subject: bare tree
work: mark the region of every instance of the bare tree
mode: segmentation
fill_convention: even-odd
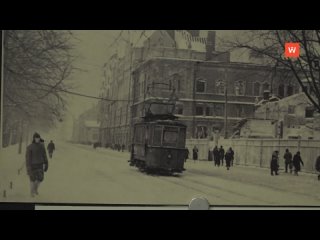
[[[246,49],[256,56],[261,56],[267,59],[267,63],[275,67],[275,69],[286,69],[290,71],[303,90],[305,94],[318,112],[320,112],[320,67],[319,63],[320,57],[320,30],[260,30],[262,31],[255,30],[253,31],[249,31],[241,37],[238,37],[228,43],[230,49],[238,48]],[[295,59],[284,57],[285,42],[294,42],[300,44],[300,57]]]
[[[60,119],[66,107],[66,100],[63,91],[71,88],[65,81],[70,75],[74,69],[72,64],[74,59],[71,53],[72,47],[71,40],[73,36],[71,32],[67,31],[39,30],[25,30],[21,31],[13,30],[9,30],[4,32],[4,112],[4,132],[8,132],[11,128],[12,123],[16,121],[22,121],[34,126],[50,128]]]

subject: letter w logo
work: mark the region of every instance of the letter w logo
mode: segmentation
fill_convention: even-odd
[[[285,57],[292,58],[298,58],[300,54],[300,47],[299,43],[285,43]]]
[[[296,49],[296,47],[289,47],[288,49],[289,53],[295,53]]]

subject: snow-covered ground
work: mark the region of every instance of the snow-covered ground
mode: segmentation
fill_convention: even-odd
[[[268,169],[255,168],[236,166],[229,171],[224,167],[214,167],[212,162],[202,161],[194,162],[189,159],[185,165],[186,171],[178,176],[159,176],[143,174],[128,164],[129,154],[101,148],[95,150],[90,146],[76,145],[68,143],[55,142],[57,150],[49,161],[49,169],[39,190],[40,195],[34,198],[30,198],[29,187],[29,180],[24,167],[19,176],[17,170],[24,164],[24,150],[21,155],[17,155],[17,146],[12,146],[1,151],[0,166],[0,201],[19,202],[58,203],[84,203],[107,204],[157,204],[188,205],[191,199],[195,197],[205,197],[212,205],[264,205],[281,206],[285,205],[296,206],[320,206],[320,183],[317,179],[317,175],[301,173],[299,177],[281,172],[279,176],[271,176]],[[13,190],[9,187],[10,181],[13,181]],[[4,188],[6,192],[6,198],[2,197]]]

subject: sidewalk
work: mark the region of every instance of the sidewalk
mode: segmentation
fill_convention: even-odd
[[[238,164],[234,163],[234,167],[238,168],[253,169],[259,169],[261,170],[270,172],[270,168],[266,167],[263,167],[251,165],[246,165]],[[299,173],[299,175],[312,176],[317,176],[318,174],[316,171],[312,172],[305,172],[302,165],[301,170]],[[214,165],[214,161],[209,161],[205,159],[199,159],[201,160],[196,160],[196,162],[206,163]],[[279,168],[279,174],[284,173],[285,173],[285,168],[281,166]],[[187,161],[193,162],[195,160],[191,159],[187,159]],[[225,159],[224,162],[224,166],[219,165],[221,166],[219,167],[225,167]],[[289,174],[291,173],[287,173],[285,174]]]
[[[22,145],[22,150],[21,154],[18,154],[18,144],[12,145],[7,147],[0,150],[0,197],[1,201],[5,201],[9,198],[11,194],[20,184],[23,178],[23,175],[26,175],[25,158],[25,144]]]

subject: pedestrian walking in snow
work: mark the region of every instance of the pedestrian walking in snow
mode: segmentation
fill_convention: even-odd
[[[55,145],[52,140],[51,140],[47,147],[48,153],[49,153],[49,157],[52,158],[53,152],[55,149]]]
[[[231,162],[233,157],[232,149],[230,148],[229,148],[226,153],[225,156],[225,158],[227,170],[229,170],[231,166]]]
[[[320,155],[319,155],[316,161],[315,168],[319,173],[318,178],[319,181],[320,179]]]
[[[198,151],[199,151],[197,147],[198,146],[194,146],[193,151],[193,159],[195,164],[196,160],[198,160]]]
[[[275,175],[279,175],[278,172],[279,166],[279,162],[278,164],[279,156],[278,158],[279,153],[278,151],[274,151],[272,155],[272,158],[270,164],[271,171],[271,175],[273,176],[275,172]]]
[[[231,159],[231,166],[233,166],[234,158],[234,152],[232,148],[230,146],[229,151],[230,149]]]
[[[186,162],[188,158],[189,160],[189,150],[190,149],[186,148],[185,155],[185,162]]]
[[[224,146],[220,146],[219,153],[220,157],[219,155],[221,164],[223,167],[223,162],[225,155],[225,151],[223,147]]]
[[[284,155],[285,163],[285,171],[287,174],[288,170],[288,166],[290,170],[290,173],[292,173],[292,153],[288,150],[290,149],[286,149],[286,151]]]
[[[301,171],[301,165],[300,165],[301,163],[304,167],[304,164],[301,157],[300,152],[299,150],[294,156],[293,159],[293,163],[295,175],[298,176],[298,172]]]
[[[26,163],[27,173],[30,179],[31,195],[33,197],[38,194],[39,184],[43,181],[44,177],[44,171],[45,173],[48,169],[48,161],[44,144],[43,145],[40,141],[41,139],[39,134],[35,133],[33,136],[33,140],[31,144],[27,147],[26,152]]]
[[[220,154],[219,150],[217,146],[215,146],[215,148],[213,150],[213,154],[214,162],[215,166],[218,166],[219,168],[220,164]]]

